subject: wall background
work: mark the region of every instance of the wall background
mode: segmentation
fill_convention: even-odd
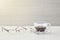
[[[39,22],[44,21],[49,22],[53,25],[58,26],[60,25],[60,0],[0,0],[0,25],[6,26],[7,25],[11,26],[15,25],[19,26],[20,24],[20,26],[27,25],[33,25],[34,22]]]

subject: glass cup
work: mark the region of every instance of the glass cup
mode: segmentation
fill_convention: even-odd
[[[48,23],[41,23],[37,24],[39,23],[34,23],[34,27],[37,32],[45,32],[45,31],[48,25],[49,26],[52,24]]]

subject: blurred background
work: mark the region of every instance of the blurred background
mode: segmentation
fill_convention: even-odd
[[[26,26],[31,25],[33,25],[33,23],[38,22],[36,23],[43,22],[48,22],[52,24],[54,26],[60,26],[60,0],[0,0],[0,26],[9,26],[7,25],[12,26],[19,26],[28,25]]]

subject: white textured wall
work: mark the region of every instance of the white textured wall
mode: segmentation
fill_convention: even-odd
[[[51,23],[53,24],[51,25],[60,25],[60,20],[59,22],[60,18],[60,0],[0,0],[0,25],[32,25],[34,22],[47,21]]]

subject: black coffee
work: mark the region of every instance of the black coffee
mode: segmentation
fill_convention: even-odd
[[[35,27],[37,31],[42,32],[44,32],[46,28],[47,27]]]

